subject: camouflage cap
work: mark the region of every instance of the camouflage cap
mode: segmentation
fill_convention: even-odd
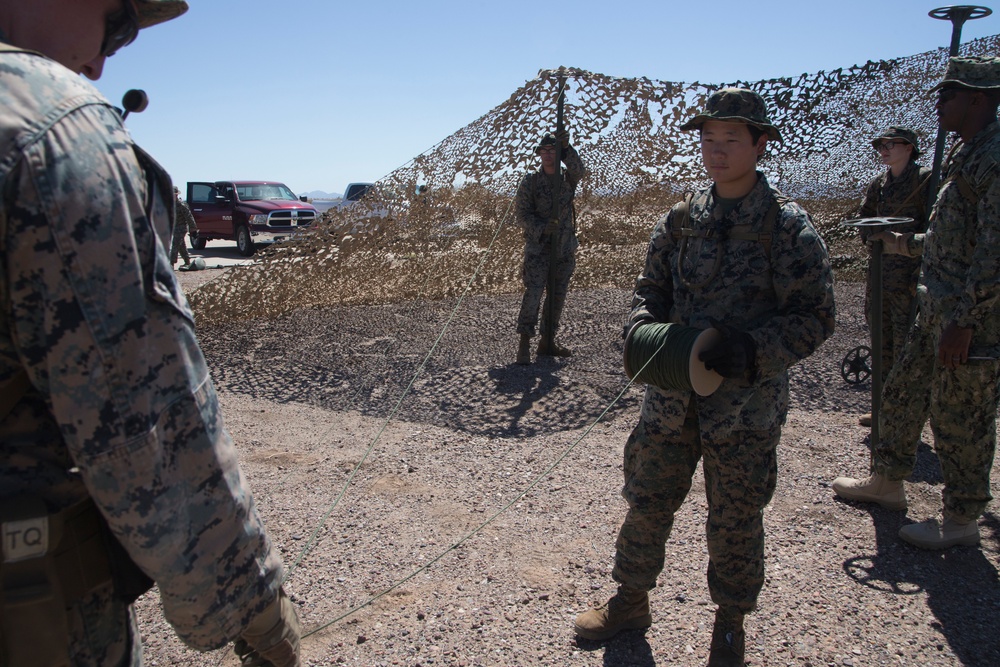
[[[556,146],[558,143],[556,136],[552,133],[548,133],[543,136],[539,144],[536,148],[536,153],[538,153],[543,147],[548,146]]]
[[[931,89],[931,93],[946,86],[978,90],[1000,89],[1000,57],[951,57],[948,62],[943,80]]]
[[[699,129],[706,121],[714,120],[746,123],[765,132],[770,139],[782,141],[779,130],[768,119],[766,103],[759,94],[750,90],[738,88],[723,88],[712,94],[707,101],[705,111],[695,116],[681,126],[682,130]]]
[[[902,140],[912,145],[914,150],[912,156],[915,160],[921,153],[917,135],[915,131],[901,126],[891,126],[872,139],[871,144],[877,151],[879,143],[885,140]]]
[[[189,8],[186,0],[134,0],[140,28],[146,28],[176,18],[186,12]]]

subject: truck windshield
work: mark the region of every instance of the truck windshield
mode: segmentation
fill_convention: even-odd
[[[275,183],[271,184],[255,184],[237,185],[236,188],[238,198],[243,201],[262,200],[285,200],[298,201],[295,195],[285,184]]]
[[[358,201],[367,194],[368,190],[372,187],[372,184],[351,184],[348,189],[343,198],[348,201]]]

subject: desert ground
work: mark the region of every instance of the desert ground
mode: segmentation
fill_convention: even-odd
[[[620,492],[623,444],[638,418],[642,387],[629,386],[622,368],[621,331],[631,294],[623,289],[572,290],[560,340],[575,351],[573,358],[514,366],[516,295],[418,302],[294,312],[280,318],[205,328],[199,332],[227,420],[261,513],[289,571],[286,586],[303,622],[303,664],[386,666],[625,666],[704,665],[714,610],[706,585],[705,504],[700,470],[667,544],[667,566],[651,596],[653,626],[600,643],[576,640],[573,617],[616,590],[610,576],[617,530],[626,510]],[[940,509],[941,472],[926,428],[916,470],[907,484],[907,513],[835,500],[829,484],[837,475],[864,476],[868,469],[868,430],[858,425],[858,415],[869,410],[870,384],[850,385],[840,375],[841,360],[850,349],[867,341],[859,282],[837,283],[837,333],[814,355],[792,369],[792,405],[779,449],[779,486],[766,514],[767,581],[756,612],[747,619],[747,659],[752,666],[1000,666],[1000,520],[993,505],[980,521],[982,545],[929,554],[898,540],[899,526],[934,516]],[[203,655],[183,647],[164,621],[155,588],[137,603],[147,665],[237,665],[230,648]],[[220,276],[221,269],[178,274],[186,292]]]

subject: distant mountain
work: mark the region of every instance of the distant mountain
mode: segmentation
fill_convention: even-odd
[[[342,195],[338,193],[328,193],[323,191],[315,190],[310,192],[298,193],[302,196],[306,196],[312,199],[338,199],[342,197]]]

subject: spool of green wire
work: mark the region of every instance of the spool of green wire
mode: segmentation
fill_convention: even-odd
[[[633,325],[626,339],[624,353],[624,366],[626,375],[637,383],[650,384],[660,388],[689,391],[693,390],[700,395],[706,396],[714,392],[722,382],[722,377],[713,371],[707,370],[697,357],[698,353],[718,340],[718,333],[713,329],[704,330],[672,323],[645,323]]]

